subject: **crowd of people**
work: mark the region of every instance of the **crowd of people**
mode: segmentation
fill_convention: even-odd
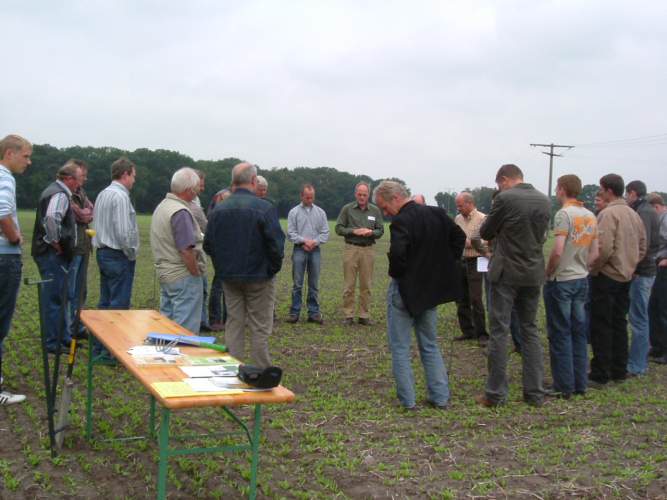
[[[561,206],[551,223],[551,201],[524,180],[522,169],[510,163],[499,168],[495,178],[498,189],[488,216],[476,209],[473,194],[464,191],[455,198],[459,214],[452,220],[442,208],[426,205],[423,195],[411,196],[403,184],[385,180],[373,189],[362,181],[354,187],[354,201],[342,207],[335,224],[335,234],[344,238],[342,324],[373,325],[370,306],[376,241],[384,236],[384,216],[391,217],[387,301],[387,334],[399,404],[410,411],[417,407],[410,346],[414,334],[426,379],[426,403],[435,408],[446,409],[450,398],[448,375],[437,337],[437,305],[456,301],[462,341],[474,340],[487,349],[488,371],[485,390],[476,400],[487,408],[504,404],[508,396],[508,338],[522,358],[523,401],[539,407],[547,396],[566,398],[647,372],[649,359],[667,365],[667,218],[664,200],[639,180],[626,184],[618,174],[602,176],[594,214],[577,201],[583,186],[577,175],[564,175],[557,180],[556,197]],[[305,320],[310,323],[325,324],[319,302],[321,251],[330,238],[327,214],[315,204],[316,186],[303,184],[299,203],[289,212],[286,236],[268,194],[268,183],[252,164],[243,162],[233,167],[230,186],[217,192],[205,211],[199,198],[205,187],[205,173],[185,166],[173,174],[170,189],[151,217],[150,244],[160,289],[160,312],[193,333],[224,330],[225,343],[233,356],[245,361],[246,339],[250,344],[249,361],[262,368],[272,364],[268,342],[276,320],[276,276],[282,268],[286,238],[292,245],[292,291],[287,323],[300,322],[306,281]],[[92,202],[85,193],[88,165],[77,158],[67,161],[39,197],[30,251],[45,282],[41,294],[47,352],[56,354],[68,348],[72,338],[86,338],[87,332],[76,320],[81,305],[85,303],[88,260],[93,247],[100,274],[99,309],[130,309],[140,232],[130,195],[138,170],[132,161],[122,156],[111,165],[111,183]],[[0,141],[0,404],[20,403],[25,397],[2,388],[2,344],[10,329],[21,277],[21,235],[17,215],[14,174],[21,174],[31,163],[32,145],[22,137],[10,135]],[[545,304],[552,386],[545,386],[542,346],[536,318],[541,295]],[[113,363],[111,354],[92,338],[95,358]],[[555,243],[545,263],[543,247],[551,231]],[[211,259],[215,273],[209,291],[206,256]],[[627,319],[633,336],[628,342]],[[588,343],[593,354],[589,365]]]

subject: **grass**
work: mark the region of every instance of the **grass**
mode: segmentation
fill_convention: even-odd
[[[400,411],[395,396],[385,329],[385,304],[388,234],[377,245],[372,312],[375,327],[342,327],[340,314],[342,287],[342,240],[333,234],[323,253],[320,300],[326,325],[278,323],[270,344],[274,362],[285,370],[284,385],[298,394],[295,404],[266,407],[259,477],[260,498],[414,498],[447,499],[470,497],[543,498],[579,497],[667,498],[667,367],[652,365],[649,375],[566,401],[556,400],[536,410],[521,403],[520,358],[513,354],[509,366],[511,381],[509,405],[489,411],[474,404],[473,397],[482,391],[487,367],[483,351],[475,345],[451,342],[459,333],[453,304],[439,307],[439,329],[452,389],[451,408],[444,413],[422,405],[416,414]],[[86,352],[81,352],[75,371],[73,430],[66,435],[64,452],[54,460],[49,456],[43,392],[36,288],[22,286],[11,333],[5,344],[4,368],[8,389],[29,395],[26,403],[0,409],[0,498],[154,498],[158,455],[155,441],[87,442],[83,439]],[[248,493],[248,461],[240,455],[182,456],[169,461],[169,498],[240,498]],[[147,393],[121,368],[101,367],[97,370],[95,428],[98,438],[145,434],[148,420]],[[158,297],[148,240],[149,216],[139,218],[142,238],[132,303],[134,308],[156,308]],[[219,410],[205,409],[174,413],[174,435],[184,428],[233,430]],[[277,283],[277,316],[283,320],[288,314],[291,284],[290,246]],[[88,307],[94,307],[98,298],[98,268],[91,262]],[[418,393],[425,395],[423,373],[416,358],[414,364]],[[31,258],[24,254],[24,276],[37,277],[37,270]],[[33,213],[20,213],[24,235],[32,231]],[[539,327],[544,332],[544,312],[540,310]],[[545,340],[545,366],[548,370]]]

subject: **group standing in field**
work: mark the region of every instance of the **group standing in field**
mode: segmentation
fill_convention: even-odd
[[[639,181],[627,183],[615,173],[602,176],[593,214],[578,199],[583,186],[576,174],[559,177],[555,196],[561,206],[553,220],[554,245],[545,263],[543,246],[550,232],[551,201],[527,182],[518,166],[509,163],[498,170],[495,179],[498,189],[488,216],[478,210],[472,193],[462,192],[455,198],[459,214],[453,221],[444,209],[426,205],[422,195],[411,197],[404,184],[383,180],[374,190],[364,181],[354,186],[354,201],[342,207],[335,224],[335,233],[344,239],[341,324],[372,325],[371,296],[376,241],[384,236],[384,216],[391,217],[387,301],[387,336],[399,405],[411,411],[418,405],[411,360],[411,342],[414,334],[426,380],[426,404],[444,410],[450,400],[449,379],[437,336],[437,305],[456,301],[461,341],[474,340],[487,350],[487,377],[484,392],[475,399],[487,408],[507,403],[509,339],[522,358],[523,401],[539,407],[548,396],[566,398],[647,372],[649,359],[667,365],[667,219],[664,200]],[[276,322],[276,276],[282,269],[286,240],[266,181],[252,164],[243,162],[233,167],[230,187],[217,191],[205,212],[199,197],[205,186],[205,173],[183,166],[173,174],[169,191],[155,209],[151,221],[150,244],[160,289],[160,312],[191,332],[224,330],[225,342],[232,356],[264,368],[272,365],[269,342]],[[69,159],[39,196],[31,251],[45,285],[42,292],[47,352],[62,353],[72,340],[88,335],[76,319],[85,300],[88,259],[94,247],[100,274],[99,309],[130,309],[140,232],[130,194],[136,180],[137,166],[123,156],[111,165],[111,183],[91,202],[84,191],[88,167],[82,160]],[[2,387],[2,344],[9,332],[21,278],[21,233],[18,224],[14,176],[29,167],[32,147],[27,140],[11,134],[0,142],[0,405],[18,403],[26,398]],[[301,186],[300,202],[289,211],[286,237],[293,246],[291,303],[286,323],[299,323],[304,308],[306,322],[323,325],[332,320],[323,316],[318,297],[323,248],[330,239],[327,214],[315,204],[317,187],[308,183]],[[542,344],[536,318],[541,295],[545,304],[552,386],[545,385]],[[92,338],[94,357],[114,363],[110,353]],[[208,293],[207,256],[211,259],[215,273]],[[588,343],[593,347],[589,368]],[[71,307],[62,307],[64,295]],[[633,334],[628,340],[627,321]]]

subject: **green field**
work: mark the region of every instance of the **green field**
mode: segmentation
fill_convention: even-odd
[[[323,267],[320,288],[324,325],[284,323],[290,303],[291,278],[290,245],[277,283],[278,322],[270,342],[274,363],[285,369],[283,384],[298,394],[295,404],[266,407],[259,477],[259,496],[265,498],[556,498],[570,497],[667,498],[667,367],[651,365],[649,375],[569,400],[551,400],[539,409],[521,403],[520,356],[512,355],[510,362],[511,383],[510,403],[494,411],[477,406],[472,398],[483,391],[486,369],[484,351],[476,345],[450,341],[460,334],[453,304],[439,307],[441,345],[449,371],[452,396],[449,411],[432,410],[421,402],[417,413],[402,412],[395,397],[386,340],[384,298],[387,282],[388,231],[377,246],[372,316],[377,325],[342,327],[340,312],[342,288],[342,239],[334,235],[323,249]],[[24,404],[0,408],[0,498],[150,498],[155,496],[158,447],[153,441],[116,442],[100,440],[90,444],[83,438],[86,352],[81,352],[75,374],[77,382],[72,430],[67,435],[63,452],[55,459],[50,458],[43,391],[36,289],[22,285],[12,330],[5,344],[4,368],[8,389],[29,396]],[[240,455],[174,457],[170,462],[168,498],[240,498],[247,493],[248,461]],[[101,367],[97,369],[95,433],[100,439],[143,434],[148,423],[148,396],[123,368]],[[142,238],[132,303],[134,308],[156,308],[158,296],[148,241],[149,216],[139,217]],[[175,413],[172,423],[175,435],[187,426],[188,430],[233,429],[219,411],[209,409]],[[95,307],[99,294],[97,264],[90,262],[88,307]],[[24,277],[38,277],[26,243],[24,247]],[[423,374],[416,357],[414,367],[420,397],[425,398]],[[33,213],[21,213],[23,235],[32,233]],[[545,338],[544,317],[542,309],[538,325]],[[545,365],[549,374],[546,348]]]

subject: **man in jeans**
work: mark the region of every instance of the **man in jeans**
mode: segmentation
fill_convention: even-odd
[[[656,258],[657,271],[649,302],[650,336],[651,349],[649,355],[652,361],[659,364],[667,364],[667,208],[661,195],[657,193],[651,193],[648,198],[649,202],[659,216],[659,246]]]
[[[225,202],[216,207],[209,217],[204,243],[204,250],[211,256],[216,274],[222,279],[226,306],[228,313],[225,331],[225,339],[231,355],[240,360],[245,359],[245,328],[247,323],[251,333],[252,361],[258,368],[272,365],[268,347],[268,339],[273,327],[273,314],[275,298],[275,276],[281,269],[284,252],[284,235],[280,226],[275,205],[254,195],[257,182],[257,167],[248,163],[239,163],[232,169],[232,184],[234,192]]]
[[[626,200],[628,204],[639,216],[643,222],[646,234],[647,253],[637,266],[630,285],[630,303],[628,319],[632,330],[631,345],[628,359],[627,370],[629,376],[638,376],[643,375],[648,371],[649,333],[649,300],[656,273],[656,257],[659,245],[659,224],[658,215],[646,198],[647,192],[646,186],[643,181],[635,180],[626,185]]]
[[[93,222],[96,233],[92,244],[97,250],[97,261],[100,271],[100,290],[99,309],[130,309],[132,289],[137,254],[139,246],[139,236],[135,210],[129,196],[136,179],[136,165],[125,157],[121,157],[111,165],[111,173],[112,183],[97,196],[93,216]],[[102,360],[111,361],[109,353],[99,342],[95,342],[93,353]]]
[[[589,386],[602,387],[611,380],[620,381],[626,379],[628,355],[627,322],[626,317],[629,307],[629,295],[630,283],[638,264],[643,258],[646,252],[646,238],[644,226],[639,216],[623,201],[624,182],[621,176],[614,174],[607,174],[600,179],[601,194],[608,205],[598,214],[599,256],[591,269],[591,343],[593,350],[593,357],[590,365]]]
[[[32,145],[22,137],[15,135],[9,135],[0,141],[0,406],[19,403],[25,400],[25,395],[12,393],[3,389],[2,361],[3,349],[3,343],[9,332],[19,290],[22,270],[21,247],[23,240],[20,230],[17,214],[16,195],[16,182],[13,175],[22,174],[31,163]]]
[[[505,404],[509,388],[506,371],[508,354],[507,345],[512,309],[516,309],[519,321],[523,379],[523,400],[530,405],[541,406],[544,396],[543,379],[542,348],[536,321],[541,286],[544,280],[544,266],[543,245],[546,238],[550,215],[550,200],[530,184],[524,183],[522,170],[514,164],[506,164],[499,169],[496,176],[496,182],[500,192],[495,198],[491,209],[480,229],[481,238],[488,241],[495,239],[488,274],[491,285],[490,336],[488,347],[488,373],[485,394],[476,398],[479,404],[489,407]]]
[[[175,172],[171,180],[171,191],[156,208],[151,219],[150,239],[156,270],[160,284],[160,312],[193,333],[198,334],[200,330],[203,298],[203,283],[202,276],[206,268],[206,262],[202,249],[203,235],[193,212],[191,203],[199,192],[200,180],[196,171],[188,167],[184,167]]]
[[[575,175],[564,175],[557,180],[556,197],[563,206],[555,215],[554,235],[555,240],[546,268],[546,281],[543,291],[546,314],[553,387],[551,395],[560,396],[567,399],[573,394],[584,394],[587,387],[587,366],[588,362],[587,345],[586,315],[585,306],[588,295],[588,281],[589,267],[598,255],[597,232],[597,221],[594,214],[585,208],[582,203],[576,199],[582,191],[581,180]]]
[[[459,299],[461,294],[460,267],[458,263],[465,243],[465,233],[451,220],[442,208],[419,205],[410,199],[407,189],[402,184],[392,181],[383,181],[374,190],[374,201],[386,216],[392,216],[390,249],[388,254],[390,283],[387,295],[387,317],[388,339],[392,357],[392,366],[399,402],[405,409],[412,410],[416,408],[416,400],[413,374],[411,366],[411,340],[413,327],[426,379],[427,391],[427,404],[435,408],[446,409],[449,398],[448,377],[437,339],[437,305]]]
[[[314,204],[315,190],[311,184],[305,184],[301,191],[301,203],[289,211],[288,218],[288,238],[294,245],[292,258],[293,270],[293,279],[292,302],[287,322],[294,323],[298,322],[302,301],[302,293],[304,277],[308,271],[308,293],[307,298],[308,322],[322,324],[323,320],[318,300],[318,287],[320,271],[320,246],[328,241],[329,227],[325,211]]]

